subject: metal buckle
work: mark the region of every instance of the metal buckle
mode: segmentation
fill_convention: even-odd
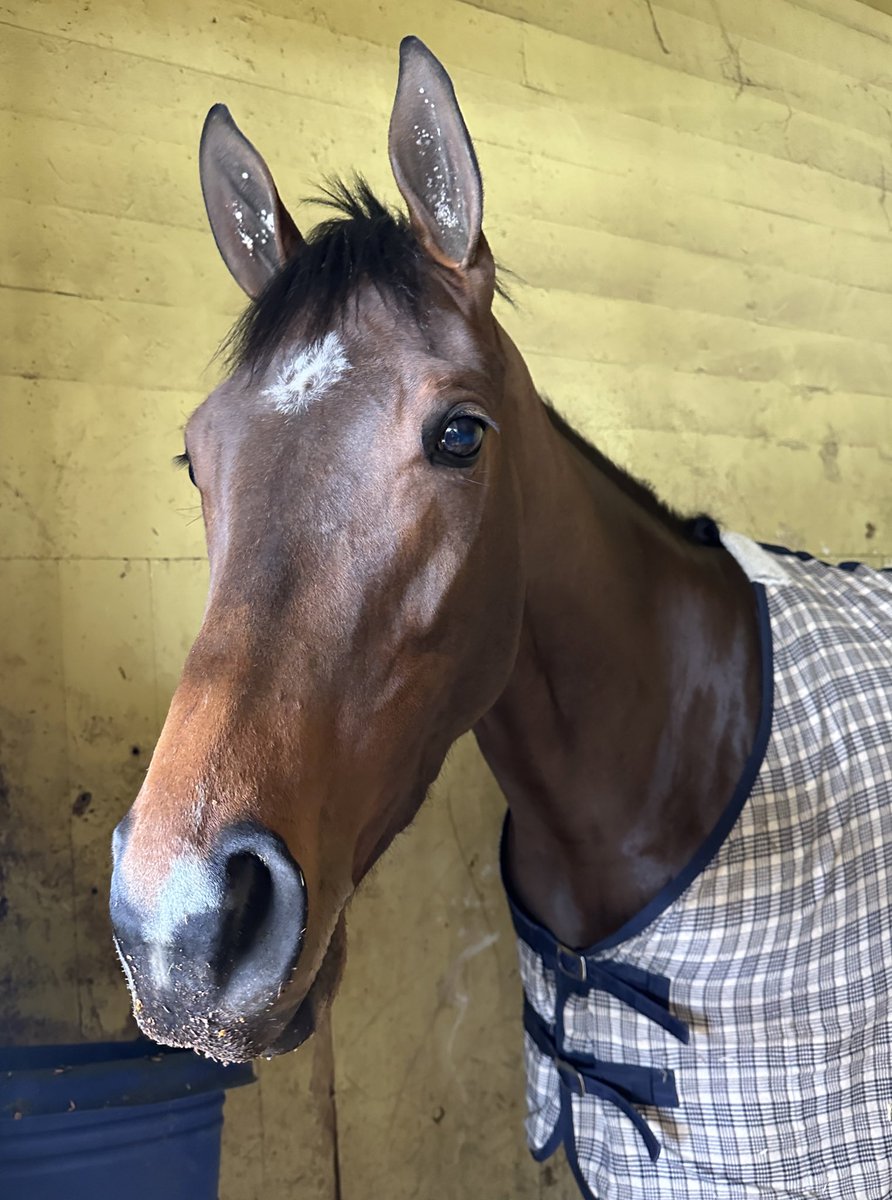
[[[565,975],[578,982],[585,982],[587,977],[586,961],[583,956],[559,943],[556,950],[556,959],[559,970]]]
[[[553,1060],[560,1079],[572,1094],[581,1097],[586,1094],[585,1081],[579,1069],[572,1064],[557,1056]]]

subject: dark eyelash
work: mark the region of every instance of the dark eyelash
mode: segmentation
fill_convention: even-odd
[[[189,479],[193,486],[197,487],[195,476],[188,452],[184,452],[175,456],[172,461],[175,468],[180,469],[185,468],[188,472]]]

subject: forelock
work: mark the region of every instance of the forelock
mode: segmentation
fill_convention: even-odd
[[[221,348],[229,369],[267,367],[290,335],[298,329],[304,342],[318,342],[341,323],[346,311],[364,284],[374,288],[385,303],[416,323],[422,322],[426,287],[426,256],[406,217],[379,201],[363,178],[357,177],[352,185],[334,178],[316,199],[339,214],[315,226],[301,246],[239,318]]]

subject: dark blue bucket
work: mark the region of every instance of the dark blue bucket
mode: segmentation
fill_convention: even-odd
[[[169,1050],[142,1039],[127,1043],[95,1043],[83,1045],[0,1048],[0,1196],[5,1200],[206,1200],[217,1199],[224,1090],[253,1081],[251,1064],[223,1066],[187,1051]]]

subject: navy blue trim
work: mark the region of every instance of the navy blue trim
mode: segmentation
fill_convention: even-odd
[[[752,583],[756,604],[762,668],[760,714],[753,746],[728,805],[707,837],[684,868],[663,887],[653,899],[616,931],[595,944],[576,952],[578,957],[587,959],[614,948],[638,934],[664,912],[710,864],[735,825],[761,768],[772,728],[774,686],[772,633],[766,592],[762,583]],[[514,923],[519,935],[535,949],[534,943],[556,945],[556,939],[524,909],[511,884],[507,869],[507,833],[511,811],[506,815],[502,833],[500,859],[502,879]]]
[[[560,1114],[551,1134],[543,1146],[538,1149],[531,1148],[530,1153],[534,1160],[538,1163],[544,1162],[554,1154],[563,1141]],[[561,1098],[561,1105],[564,1103]]]
[[[832,563],[815,557],[808,552],[800,550],[793,550],[783,546],[767,543],[758,543],[762,549],[779,557],[794,557],[803,562],[815,562],[832,569],[836,569],[851,573],[861,567],[882,574],[892,574],[892,567],[875,567],[857,560],[848,560],[836,563]]]
[[[761,542],[757,543],[760,547],[768,552],[780,557],[794,557],[804,562],[815,561],[822,561],[817,559],[807,551],[793,549],[779,545]],[[825,562],[824,565],[832,565]]]

